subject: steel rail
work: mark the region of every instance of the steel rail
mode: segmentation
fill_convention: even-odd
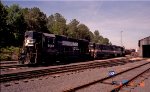
[[[4,69],[13,68],[26,67],[31,66],[27,64],[23,64],[25,65],[10,65],[4,66],[0,66],[0,69]]]
[[[149,71],[150,71],[150,68],[147,69],[141,73],[135,76],[128,81],[116,88],[110,91],[113,92],[119,92],[119,90],[120,90],[125,86],[129,84],[131,82],[145,73]]]
[[[121,64],[123,64],[122,60],[121,63],[118,61],[110,61],[108,62],[97,62],[85,64],[73,65],[64,66],[53,68],[39,70],[29,71],[16,73],[8,74],[4,74],[0,75],[0,83],[5,82],[16,80],[29,78],[38,77],[46,75],[53,74],[68,72],[76,71],[86,69],[100,67],[106,67],[113,66]],[[123,62],[126,63],[128,62]]]
[[[80,89],[85,88],[91,85],[93,85],[97,83],[102,82],[106,80],[110,79],[117,76],[129,71],[133,70],[140,67],[145,65],[150,64],[150,62],[149,62],[142,64],[132,68],[122,71],[118,73],[113,76],[109,76],[104,78],[93,81],[83,85],[77,86],[77,87],[66,90],[63,92],[74,92]]]
[[[5,66],[2,65],[3,63],[0,63],[1,67],[0,65],[0,69],[2,69],[15,68],[25,67],[29,67],[32,66],[30,67],[35,66],[42,66],[40,65],[33,65],[29,64],[19,65],[3,65]],[[130,58],[127,57],[121,60],[125,61],[123,60],[128,60]],[[110,61],[112,60],[107,60]],[[115,60],[117,60],[116,58]],[[4,63],[4,64],[5,64],[6,63]]]
[[[29,64],[19,65],[7,65],[3,66],[2,64],[4,63],[5,64],[7,62],[3,63],[5,62],[1,63],[0,64],[1,64],[0,69],[1,70],[9,70],[9,68],[18,68],[19,69],[23,67],[30,67],[28,68],[33,67],[37,67],[41,65],[33,65]],[[123,63],[127,61],[125,60],[131,61],[129,62],[134,62],[136,60],[128,60],[132,58],[133,57],[126,57],[121,59]],[[114,61],[112,60],[107,60],[110,61]],[[113,60],[117,60],[119,59],[115,59]],[[122,65],[121,63],[120,65]],[[144,59],[143,58],[143,60],[144,60]],[[121,61],[120,60],[120,62],[121,62]]]

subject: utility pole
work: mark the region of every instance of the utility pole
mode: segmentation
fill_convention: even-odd
[[[121,31],[121,46],[123,46],[122,39],[122,32],[124,31]]]

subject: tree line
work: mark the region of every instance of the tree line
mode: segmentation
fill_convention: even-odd
[[[25,30],[26,31],[34,30],[32,31],[42,32],[51,33],[59,35],[65,35],[65,36],[77,39],[86,39],[92,42],[94,42],[102,44],[110,44],[109,39],[107,38],[105,38],[101,35],[100,34],[98,30],[95,30],[93,34],[85,24],[81,23],[76,19],[72,19],[67,25],[66,20],[60,13],[56,13],[51,15],[47,17],[40,9],[36,7],[32,8],[21,8],[19,5],[15,4],[12,5],[8,7],[9,6],[4,6],[0,1],[0,25],[0,48],[2,47],[11,46],[15,46],[17,47],[22,46],[24,37]]]

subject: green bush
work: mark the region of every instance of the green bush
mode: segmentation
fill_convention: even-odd
[[[0,51],[0,61],[4,61],[13,60],[18,60],[19,48],[20,47],[16,47],[10,46],[12,47],[1,48]]]

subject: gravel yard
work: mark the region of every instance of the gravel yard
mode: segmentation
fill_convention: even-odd
[[[116,81],[117,84],[120,84],[124,81],[129,80],[135,76],[141,73],[145,70],[149,68],[150,64],[148,64],[146,65],[141,67],[127,72],[117,76],[112,79],[108,79],[108,80],[101,82],[103,83],[98,83],[94,85],[88,87],[80,90],[76,92],[109,92],[115,88],[119,86],[120,85],[112,85],[112,81]],[[149,92],[150,89],[146,91],[134,91],[137,92]],[[120,90],[122,91],[118,91],[121,92],[126,92],[124,90]],[[127,87],[124,88],[127,88],[129,90],[131,89]],[[99,90],[103,89],[103,91],[101,91]],[[150,75],[150,72],[148,72],[149,73]],[[135,85],[135,82],[134,83]]]
[[[150,76],[148,79],[144,80],[144,86],[140,86],[134,87],[130,90],[133,92],[150,92]]]
[[[41,70],[41,69],[54,68],[58,67],[58,65],[52,65],[52,66],[38,66],[38,67],[19,67],[19,68],[8,68],[8,69],[0,69],[1,74],[17,73],[17,72],[24,72],[25,71]],[[94,61],[88,61],[88,62],[78,62],[78,63],[70,63],[70,64],[66,64],[66,65],[59,65],[59,66],[78,65],[80,63],[80,64],[85,64],[85,63],[88,64],[88,63],[92,63],[92,62],[103,62],[103,61],[109,61],[109,60],[121,60],[121,59],[125,59],[126,57],[112,58],[112,59],[106,59],[106,60],[94,60]],[[14,62],[14,61],[8,61],[8,62]],[[2,61],[4,63],[5,62],[6,63],[6,61]],[[3,64],[0,65],[3,66]],[[16,61],[15,62],[16,62]]]
[[[106,68],[98,68],[83,70],[78,71],[74,72],[70,72],[66,73],[52,75],[40,77],[39,78],[27,79],[22,80],[18,81],[14,81],[6,83],[1,84],[1,92],[61,92],[71,88],[77,87],[77,86],[85,84],[89,82],[103,78],[107,76],[108,76],[108,71],[113,70],[117,73],[119,72],[135,66],[148,62],[150,62],[150,60],[146,60],[148,61],[144,61],[138,62],[130,63],[123,65],[119,66],[115,66]],[[116,87],[109,84],[101,84],[101,86],[99,85],[95,86],[91,86],[90,89],[88,89],[78,90],[81,92],[108,92],[107,88],[112,88]],[[148,92],[146,91],[135,91],[138,92]],[[150,84],[149,81],[148,84]]]
[[[45,66],[31,67],[24,67],[12,68],[4,69],[0,69],[1,74],[5,74],[14,73],[28,71],[38,70],[50,68],[55,68],[59,66],[57,65],[52,65],[54,66]],[[104,62],[102,61],[106,62],[105,61],[109,62],[109,60],[115,60],[113,61],[118,60],[119,60],[127,58],[128,57],[120,57],[118,58],[114,58],[102,60],[97,60],[85,62],[72,63],[64,65],[59,65],[60,66],[76,65],[78,65],[80,63],[81,64],[85,64],[86,62],[86,64],[94,62]],[[140,60],[143,58],[133,58],[130,60]],[[11,62],[17,62],[15,61],[8,61],[9,64]],[[1,61],[4,63],[8,62],[6,61]],[[3,66],[3,64],[0,65]]]

